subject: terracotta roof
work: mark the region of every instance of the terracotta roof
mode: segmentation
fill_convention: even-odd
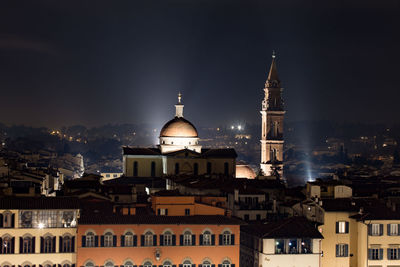
[[[261,224],[247,225],[241,226],[241,231],[263,238],[315,238],[322,239],[323,237],[319,231],[304,217],[294,216],[281,221],[274,222],[270,222],[266,224]]]
[[[206,215],[184,216],[166,216],[144,215],[116,215],[112,214],[108,215],[104,214],[95,215],[87,216],[82,215],[79,220],[79,224],[87,225],[92,224],[102,225],[113,224],[170,224],[197,225],[202,224],[207,225],[240,225],[245,224],[242,220],[235,219],[220,215]]]
[[[78,198],[70,197],[4,197],[0,199],[0,209],[79,209],[79,203]]]

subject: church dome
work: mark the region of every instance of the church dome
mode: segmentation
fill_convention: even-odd
[[[237,178],[241,178],[254,179],[256,176],[256,174],[252,168],[248,165],[236,165],[236,176]]]
[[[185,137],[196,138],[198,137],[198,133],[194,125],[190,122],[182,117],[175,117],[175,118],[169,121],[165,124],[161,130],[160,135],[160,137]]]

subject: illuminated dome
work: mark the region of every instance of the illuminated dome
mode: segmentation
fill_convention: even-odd
[[[169,121],[165,124],[161,130],[160,135],[160,137],[188,137],[193,138],[198,137],[198,133],[194,125],[187,120],[182,117],[175,117],[175,118]]]
[[[252,168],[248,165],[236,165],[236,178],[241,178],[254,179],[256,176],[256,174]]]

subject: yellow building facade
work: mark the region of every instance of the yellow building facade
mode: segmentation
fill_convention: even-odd
[[[17,266],[30,267],[35,266],[52,267],[56,265],[64,267],[74,267],[76,262],[76,245],[77,223],[79,212],[77,200],[70,198],[0,198],[0,267]]]

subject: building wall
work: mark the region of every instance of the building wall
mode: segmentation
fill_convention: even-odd
[[[137,156],[129,155],[124,155],[123,158],[124,158],[123,162],[124,166],[124,174],[127,176],[134,176],[134,171],[133,169],[135,160],[138,164],[138,176],[141,177],[151,177],[151,162],[155,161],[156,167],[155,176],[157,177],[161,177],[163,173],[162,158],[162,157],[157,155],[153,156],[149,156],[141,155]]]
[[[153,265],[161,265],[164,260],[168,259],[175,265],[181,264],[186,258],[190,258],[194,264],[201,264],[204,259],[209,259],[214,264],[221,264],[224,259],[230,259],[232,264],[239,266],[239,258],[240,230],[238,225],[163,225],[80,225],[78,228],[78,245],[77,262],[78,266],[84,266],[88,260],[92,260],[96,266],[104,265],[105,261],[112,260],[115,265],[123,265],[125,260],[129,259],[132,260],[134,265],[141,265],[146,260],[150,260]],[[82,236],[89,230],[94,231],[96,235],[103,235],[108,228],[117,236],[117,247],[108,248],[100,247],[92,248],[82,247]],[[140,247],[140,235],[144,234],[150,228],[157,236],[157,246],[151,247]],[[128,229],[138,236],[138,247],[120,247],[121,237]],[[196,237],[196,246],[179,246],[179,235],[189,228]],[[167,228],[176,235],[176,246],[159,246],[159,237]],[[209,229],[215,235],[216,245],[212,246],[199,246],[199,236],[205,229]],[[218,235],[222,233],[226,229],[230,229],[235,236],[235,245],[223,246],[218,245]],[[156,260],[155,254],[156,250],[160,250],[160,260]]]
[[[76,263],[76,236],[77,228],[45,228],[41,229],[35,228],[19,228],[18,224],[19,220],[19,210],[7,210],[15,215],[14,228],[0,228],[0,237],[3,238],[7,235],[15,238],[14,249],[14,254],[1,254],[0,259],[0,266],[2,266],[6,263],[17,266],[23,266],[24,263],[28,263],[34,265],[44,265],[44,263],[53,264],[69,264],[71,265]],[[75,244],[74,253],[59,253],[59,237],[67,234],[75,238]],[[56,238],[56,245],[55,249],[56,253],[40,253],[40,238],[46,235],[50,235]],[[35,253],[24,254],[20,254],[20,238],[27,234],[35,238]],[[0,210],[0,214],[4,214],[5,210]]]
[[[364,222],[357,222],[358,233],[358,241],[359,251],[358,260],[359,266],[380,266],[384,267],[395,266],[400,266],[400,260],[388,260],[387,249],[390,247],[396,248],[400,248],[400,236],[389,236],[387,232],[387,224],[400,224],[400,220],[369,220]],[[383,224],[383,235],[379,236],[368,236],[368,224],[373,224],[371,223]],[[371,247],[383,249],[383,256],[382,260],[368,260],[368,248],[372,248]]]
[[[260,253],[259,258],[259,265],[264,267],[281,267],[285,266],[296,267],[320,267],[320,239],[313,239],[313,254],[275,254],[275,239],[263,239],[263,253]],[[334,264],[329,266],[335,266]]]

